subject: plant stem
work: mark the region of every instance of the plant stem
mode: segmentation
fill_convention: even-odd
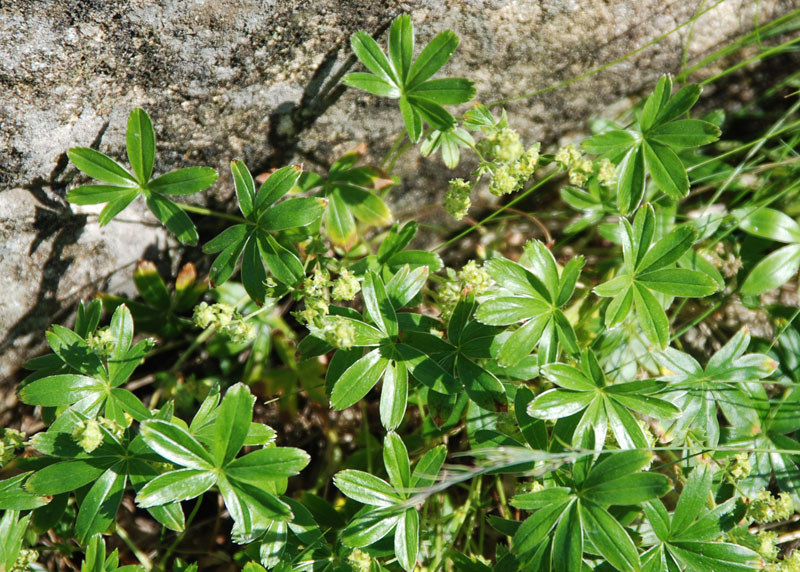
[[[214,217],[239,223],[251,224],[251,221],[239,216],[213,210],[203,207],[182,203],[176,203],[183,211]]]

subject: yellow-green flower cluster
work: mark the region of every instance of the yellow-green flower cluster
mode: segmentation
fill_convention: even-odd
[[[94,419],[89,419],[81,422],[75,426],[72,432],[72,437],[85,452],[90,453],[96,449],[102,444],[104,436],[99,422]]]
[[[577,186],[584,186],[595,169],[592,161],[583,157],[579,150],[573,144],[569,144],[559,149],[555,156],[556,163],[563,169],[568,171],[570,184]]]
[[[522,155],[524,148],[521,142],[519,132],[508,127],[501,127],[487,133],[486,137],[478,143],[478,149],[485,158],[502,162],[511,162],[516,160]]]
[[[529,148],[512,161],[505,163],[501,163],[492,168],[493,173],[489,188],[490,192],[496,196],[500,196],[520,190],[531,177],[535,170],[539,157],[539,151],[540,145],[537,143]]]
[[[769,560],[776,560],[779,550],[777,544],[778,536],[776,532],[772,531],[762,531],[758,532],[759,546],[757,550],[762,557]]]
[[[340,349],[350,349],[355,342],[355,328],[352,323],[340,317],[332,317],[325,325],[323,329],[323,333],[326,341],[333,346]]]
[[[88,335],[86,341],[90,348],[100,357],[106,357],[110,355],[114,348],[114,338],[112,333],[108,327],[100,328]]]
[[[370,572],[371,568],[372,559],[367,553],[356,548],[349,555],[347,560],[352,567],[358,572]]]
[[[749,459],[749,454],[745,452],[742,452],[737,454],[734,458],[730,460],[726,468],[728,480],[734,483],[739,482],[746,478],[752,472],[752,466]]]
[[[597,175],[597,179],[603,186],[610,187],[616,183],[616,178],[617,174],[616,167],[609,159],[603,158],[596,163]]]
[[[774,497],[770,492],[762,489],[750,501],[747,508],[747,516],[754,521],[760,523],[766,523],[775,521],[788,519],[794,512],[794,504],[789,494],[782,491],[778,497]]]
[[[769,565],[763,569],[766,572],[800,572],[800,551],[794,550],[791,554],[783,560]]]
[[[15,455],[15,450],[22,447],[26,437],[25,433],[9,428],[5,428],[1,430],[2,432],[2,439],[0,439],[0,467],[2,467],[13,459]]]
[[[313,324],[317,322],[327,315],[329,310],[328,303],[323,298],[305,297],[305,306],[303,310],[295,313],[294,315],[304,324]]]
[[[473,260],[469,260],[457,274],[452,268],[447,268],[448,281],[444,282],[438,291],[438,297],[443,319],[448,319],[456,305],[464,296],[470,293],[477,295],[484,293],[491,286],[491,279],[487,271]]]
[[[470,194],[471,190],[471,183],[460,178],[449,180],[448,190],[445,196],[444,205],[444,209],[455,219],[460,220],[467,215],[468,211],[471,206]]]
[[[304,285],[305,297],[324,297],[326,294],[326,289],[330,282],[330,276],[327,270],[320,268],[320,266],[316,266],[313,275],[305,278]]]
[[[39,552],[36,550],[28,548],[21,548],[13,565],[9,572],[26,572],[32,569],[32,565],[36,563],[39,557]]]
[[[205,329],[213,326],[235,343],[244,344],[256,337],[255,327],[244,319],[232,306],[222,303],[209,304],[202,302],[194,308],[193,321],[199,327]]]
[[[348,301],[353,300],[360,290],[361,286],[358,280],[352,272],[345,268],[340,271],[338,279],[333,284],[331,292],[331,297],[337,301]]]

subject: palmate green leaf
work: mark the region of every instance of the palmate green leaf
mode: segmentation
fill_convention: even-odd
[[[416,567],[417,558],[419,546],[419,515],[415,509],[411,509],[404,512],[400,518],[395,530],[394,543],[395,553],[399,562],[403,569],[409,572],[413,571]]]
[[[111,457],[104,459],[80,459],[68,460],[54,464],[38,470],[24,483],[25,490],[38,495],[55,495],[75,490],[97,479],[106,469],[117,461],[117,457]]]
[[[175,234],[181,243],[192,246],[196,245],[198,240],[198,234],[196,229],[190,218],[176,203],[156,192],[151,192],[146,201],[148,206],[153,213],[169,230]]]
[[[458,356],[456,364],[456,370],[460,379],[464,385],[465,390],[470,399],[480,406],[486,409],[490,409],[494,408],[495,403],[504,403],[505,399],[505,392],[503,386],[495,375],[463,356]]]
[[[19,396],[22,401],[31,405],[52,406],[69,405],[91,396],[99,394],[105,390],[105,384],[99,380],[85,376],[66,374],[39,379],[19,390]]]
[[[46,334],[49,345],[55,354],[65,363],[77,371],[89,376],[103,379],[107,378],[107,372],[100,359],[88,345],[84,339],[76,333],[62,326],[54,324]]]
[[[695,520],[706,505],[713,480],[713,473],[707,465],[699,464],[694,469],[685,484],[672,517],[671,531],[678,535],[682,533]]]
[[[644,155],[641,146],[637,144],[628,151],[620,164],[618,168],[617,189],[617,206],[621,214],[625,214],[635,209],[644,196],[645,184]]]
[[[779,287],[789,281],[800,269],[800,244],[790,244],[772,252],[755,266],[745,280],[740,290],[743,295],[750,296],[756,296]]]
[[[562,515],[556,527],[552,542],[552,565],[555,570],[581,570],[581,565],[584,545],[582,516],[579,504],[580,501],[573,501]]]
[[[67,192],[67,199],[70,203],[80,205],[86,205],[113,202],[122,199],[132,192],[130,187],[123,187],[112,185],[89,185],[73,188]],[[133,197],[137,196],[138,191],[133,191]]]
[[[396,429],[402,422],[407,406],[409,385],[408,380],[408,371],[404,362],[400,361],[390,361],[387,365],[384,372],[380,403],[380,413],[382,425],[389,430]]]
[[[213,168],[207,167],[189,167],[176,170],[161,176],[148,183],[148,188],[152,191],[158,193],[172,195],[180,195],[193,194],[204,190],[212,186],[218,180],[218,174]]]
[[[296,255],[281,244],[270,234],[261,233],[257,235],[259,249],[264,260],[272,275],[279,282],[291,286],[295,285],[304,278],[305,274],[303,264]]]
[[[566,510],[572,506],[568,497],[564,501],[551,504],[537,511],[531,516],[526,519],[519,528],[513,538],[513,546],[514,550],[517,554],[524,555],[538,548],[541,542],[549,532],[550,532]]]
[[[351,37],[351,47],[361,63],[373,73],[388,83],[397,86],[402,85],[399,81],[391,64],[378,44],[370,35],[363,31],[359,31]],[[347,82],[347,75],[344,81]]]
[[[96,480],[83,500],[80,506],[75,524],[75,536],[79,543],[84,544],[94,534],[105,532],[114,522],[117,511],[122,499],[127,478],[125,472],[119,472],[121,464],[107,470]]]
[[[22,486],[24,482],[33,472],[29,471],[4,480],[0,480],[0,510],[11,511],[31,510],[47,504],[51,499],[43,496],[38,496],[27,491]]]
[[[653,91],[648,97],[643,107],[639,118],[639,122],[642,132],[648,131],[654,124],[657,117],[668,101],[670,97],[672,88],[672,77],[668,74],[664,74],[659,79]]]
[[[201,444],[187,431],[181,427],[163,420],[151,419],[142,423],[140,429],[143,439],[152,450],[169,461],[185,467],[201,470],[211,469],[214,465],[213,459]]]
[[[402,440],[394,431],[390,431],[384,439],[383,457],[384,463],[391,485],[398,491],[408,490],[411,485],[411,476],[408,452],[405,445]]]
[[[527,413],[532,416],[542,419],[556,419],[569,416],[583,410],[594,400],[594,396],[590,393],[552,389],[544,392],[536,397],[536,399],[528,406]]]
[[[344,372],[335,383],[331,392],[331,406],[338,410],[344,409],[359,401],[375,386],[387,367],[389,360],[381,355],[380,350],[376,349],[371,351],[357,361]]]
[[[300,167],[291,165],[279,169],[270,175],[260,187],[256,195],[254,208],[258,212],[274,204],[282,197],[288,193],[297,183],[302,171]]]
[[[800,243],[800,225],[793,219],[781,211],[764,207],[762,207],[754,211],[747,209],[738,209],[733,211],[732,215],[738,219],[740,228],[749,234],[779,242],[790,243]]]
[[[710,295],[717,291],[718,287],[717,283],[708,276],[697,271],[682,269],[661,269],[654,271],[638,274],[636,280],[640,284],[651,290],[675,296],[688,297],[701,297]]]
[[[502,367],[507,367],[515,365],[528,355],[543,338],[542,334],[551,323],[551,319],[550,315],[541,315],[529,320],[519,328],[515,330],[502,346],[498,358],[498,364]]]
[[[392,221],[392,216],[390,210],[382,199],[368,190],[350,185],[338,185],[337,188],[344,203],[356,218],[362,222],[369,225],[376,226],[390,224]]]
[[[387,340],[386,335],[373,326],[362,321],[344,316],[327,316],[322,319],[324,326],[330,325],[334,325],[339,322],[344,322],[351,326],[354,330],[353,347],[361,347],[376,346]],[[322,336],[322,332],[316,334]]]
[[[112,219],[129,205],[133,200],[137,198],[140,192],[138,189],[134,189],[123,195],[118,198],[108,203],[101,212],[98,218],[98,222],[101,227],[109,223]]]
[[[407,93],[440,105],[454,105],[464,103],[470,101],[474,96],[476,92],[473,82],[463,78],[442,78],[427,81],[416,86]]]
[[[255,399],[248,387],[241,383],[237,383],[228,389],[220,405],[215,426],[215,436],[211,450],[216,466],[225,466],[236,456],[245,442],[252,418]]]
[[[648,139],[642,144],[643,156],[647,169],[656,185],[668,195],[673,198],[681,198],[689,192],[689,182],[685,167],[675,152],[667,146]]]
[[[621,524],[604,509],[593,502],[582,501],[580,507],[585,536],[608,562],[619,570],[638,570],[640,566],[639,554],[634,543]]]
[[[584,140],[581,145],[587,153],[598,155],[610,154],[613,155],[619,154],[635,145],[637,139],[635,135],[628,131],[624,130],[613,129]]]
[[[0,545],[0,570],[11,571],[15,568],[15,564],[22,545],[23,539],[31,518],[30,514],[20,518],[18,512],[14,510],[9,510],[5,512],[0,520],[0,534],[4,541]]]
[[[455,120],[453,116],[441,105],[427,98],[412,94],[404,96],[407,101],[413,108],[416,114],[423,119],[433,127],[441,131],[446,131],[453,127]]]
[[[287,447],[266,447],[247,454],[227,464],[225,468],[226,475],[235,480],[256,486],[263,486],[269,480],[289,477],[298,474],[310,461],[309,455],[300,449]]]
[[[410,265],[404,265],[398,270],[386,285],[386,294],[395,310],[402,308],[412,301],[424,286],[430,273],[428,266],[421,266],[411,270]]]
[[[697,101],[702,91],[702,87],[695,84],[691,84],[685,86],[680,89],[663,105],[656,118],[655,125],[661,125],[673,120],[688,112],[694,105]]]
[[[355,243],[357,239],[357,231],[353,214],[344,201],[339,191],[335,188],[328,196],[329,201],[328,206],[325,212],[325,226],[329,237],[333,243],[349,250]]]
[[[93,178],[116,185],[130,188],[138,186],[137,179],[118,163],[107,156],[93,149],[84,147],[71,148],[67,153],[70,160],[80,171]]]
[[[481,304],[476,313],[476,318],[481,322],[488,325],[504,326],[514,324],[518,322],[543,315],[549,315],[552,306],[543,301],[535,298],[522,296],[509,297],[492,298]]]
[[[328,203],[328,199],[311,197],[290,199],[280,203],[275,206],[262,211],[258,218],[258,224],[260,228],[272,232],[305,226],[321,217]]]
[[[637,316],[639,319],[642,330],[650,341],[662,349],[666,347],[669,341],[669,322],[665,312],[658,300],[655,297],[647,288],[636,283],[633,288],[633,298]]]
[[[672,121],[658,126],[650,130],[647,135],[648,141],[659,143],[677,149],[698,147],[716,141],[722,132],[716,125],[704,121],[687,119],[687,120]]]
[[[398,327],[396,315],[391,302],[386,293],[384,283],[375,273],[370,271],[366,275],[362,287],[362,293],[366,314],[375,325],[385,334],[390,338],[395,338],[398,333]]]
[[[358,548],[370,545],[383,538],[393,530],[397,525],[402,516],[395,513],[383,514],[385,513],[374,511],[360,513],[346,527],[341,536],[342,543],[346,546],[354,548]]]
[[[392,65],[401,84],[405,84],[412,63],[414,47],[414,36],[413,25],[409,15],[403,14],[393,20],[389,33],[389,54]]]
[[[217,481],[216,475],[210,471],[187,468],[173,471],[162,474],[149,481],[145,486],[140,489],[136,497],[137,505],[144,508],[192,499],[201,495],[212,487]]]
[[[378,76],[371,73],[355,72],[347,75],[343,81],[344,85],[361,89],[375,95],[395,99],[401,96],[401,92],[399,88]]]
[[[136,108],[129,115],[126,134],[126,144],[128,159],[140,184],[145,185],[151,177],[155,158],[155,136],[152,123],[147,113],[140,108]]]
[[[729,543],[703,542],[676,542],[669,545],[668,549],[671,555],[688,570],[695,572],[710,570],[717,572],[744,572],[754,570],[760,561],[759,555],[751,549],[738,545]]]
[[[267,276],[260,250],[258,246],[258,238],[256,233],[251,233],[245,244],[242,255],[242,264],[241,275],[242,283],[247,293],[254,302],[259,305],[263,305],[266,299],[267,291],[266,280]]]
[[[410,480],[410,489],[424,489],[435,483],[447,454],[447,449],[445,445],[440,445],[428,451],[423,455],[417,463],[412,473]]]
[[[346,496],[363,504],[381,507],[390,507],[402,503],[402,498],[397,494],[392,486],[376,476],[360,471],[347,469],[338,472],[334,477],[334,485]]]
[[[422,51],[413,64],[410,70],[405,83],[408,87],[413,89],[413,87],[427,80],[431,77],[449,61],[459,44],[459,38],[451,31],[447,30],[438,34]]]

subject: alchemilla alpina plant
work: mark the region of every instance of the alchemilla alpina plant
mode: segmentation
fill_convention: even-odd
[[[799,333],[796,293],[800,253],[797,102],[756,141],[720,140],[723,114],[692,115],[701,87],[663,75],[643,102],[617,118],[600,122],[590,137],[554,150],[528,139],[500,106],[476,102],[473,82],[438,74],[456,52],[458,37],[446,30],[417,50],[411,19],[404,14],[393,21],[385,48],[364,31],[352,36],[352,49],[362,68],[343,76],[344,85],[397,102],[403,133],[382,168],[370,164],[368,149],[361,145],[318,172],[290,164],[258,178],[239,159],[231,164],[238,213],[221,213],[184,205],[170,198],[205,190],[218,179],[212,168],[192,167],[153,177],[156,136],[146,111],[133,109],[127,127],[127,167],[96,149],[70,149],[71,164],[96,182],[75,187],[66,196],[75,204],[105,203],[97,224],[107,224],[138,196],[183,245],[203,244],[197,263],[184,266],[173,282],[145,260],[133,272],[138,298],[105,295],[79,306],[73,328],[53,324],[46,334],[52,352],[29,361],[17,397],[40,422],[30,436],[10,427],[0,432],[0,570],[175,570],[222,569],[353,572],[405,571],[720,572],[800,570],[794,531],[800,497]],[[419,223],[394,219],[386,200],[398,178],[384,168],[413,147],[454,172],[441,194],[442,209],[467,226],[434,251],[411,248]],[[439,253],[477,228],[488,195],[499,201],[481,224],[487,231],[457,268],[445,268]],[[187,211],[219,222],[214,237],[200,232]],[[758,313],[758,328],[730,317]]]

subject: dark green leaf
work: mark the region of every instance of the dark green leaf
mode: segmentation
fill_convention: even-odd
[[[582,142],[582,146],[587,153],[599,155],[607,153],[616,155],[633,146],[636,142],[636,137],[629,131],[614,129],[591,137]]]
[[[414,48],[414,36],[413,25],[408,14],[400,14],[392,23],[389,34],[389,54],[393,66],[400,83],[404,84],[411,66]]]
[[[414,87],[408,94],[428,100],[440,105],[454,105],[464,103],[472,99],[475,94],[475,88],[472,81],[462,78],[443,78],[426,81]]]
[[[391,486],[380,478],[365,472],[347,469],[339,472],[334,476],[334,485],[346,496],[363,504],[384,507],[392,506],[402,501]]]
[[[230,462],[238,453],[245,441],[253,415],[253,406],[256,398],[250,392],[249,388],[241,383],[237,383],[228,389],[221,403],[215,426],[215,435],[212,450],[212,454],[217,467],[221,467]]]
[[[146,443],[158,454],[166,459],[179,465],[191,468],[204,470],[213,468],[213,459],[203,447],[193,436],[180,426],[162,420],[152,419],[141,423],[141,434]]]
[[[294,166],[288,166],[280,169],[271,174],[259,189],[256,195],[254,208],[257,213],[272,205],[292,189],[297,182],[301,174],[301,168]]]
[[[410,467],[407,449],[401,438],[394,431],[389,431],[384,439],[383,457],[384,463],[391,485],[398,491],[407,491],[411,486],[410,482],[411,478]]]
[[[225,471],[230,478],[256,486],[263,487],[268,480],[289,477],[298,474],[310,461],[309,455],[300,449],[288,447],[266,447],[250,453],[231,462],[226,466]]]
[[[633,290],[634,303],[641,327],[648,339],[660,349],[666,348],[669,340],[669,322],[665,312],[656,298],[648,289],[638,284],[635,284]]]
[[[396,429],[401,423],[406,411],[408,396],[408,372],[405,363],[390,361],[386,366],[381,394],[380,407],[381,422],[386,429],[391,430]]]
[[[401,93],[400,89],[393,84],[378,76],[370,73],[358,72],[347,74],[343,79],[342,84],[366,91],[374,95],[391,98],[399,98]]]
[[[643,273],[660,269],[665,267],[677,261],[692,245],[696,237],[696,232],[692,227],[686,226],[679,226],[674,230],[660,240],[651,248],[645,254],[637,268],[637,273]]]
[[[583,502],[580,507],[583,524],[586,536],[601,555],[613,566],[619,570],[638,570],[640,566],[639,554],[632,540],[620,523],[605,510],[592,502]]]
[[[126,476],[108,468],[94,483],[82,501],[75,524],[75,538],[81,543],[85,543],[92,535],[105,532],[115,521],[115,517],[123,495],[126,480]]]
[[[90,185],[73,188],[67,192],[67,199],[71,204],[83,205],[96,204],[115,201],[127,197],[131,192],[130,187],[124,187],[109,185]],[[138,194],[138,190],[133,192],[134,197]]]
[[[644,195],[645,186],[644,165],[644,158],[641,146],[637,145],[629,150],[618,167],[617,192],[617,206],[621,213],[625,214],[635,209],[642,199]]]
[[[393,68],[378,44],[370,35],[363,31],[359,31],[351,37],[351,46],[354,52],[363,65],[375,74],[387,82],[394,85],[400,85]]]
[[[213,486],[217,480],[214,473],[204,470],[190,469],[186,468],[173,471],[160,475],[149,481],[138,493],[136,497],[136,504],[143,508],[167,504],[178,501],[188,500],[201,495]]]
[[[661,109],[656,119],[656,125],[665,123],[677,118],[690,110],[697,101],[702,90],[701,86],[695,84],[691,84],[683,87],[677,91]]]
[[[208,167],[190,167],[173,171],[159,177],[148,184],[148,188],[153,191],[161,194],[178,195],[194,194],[210,187],[217,181],[218,175],[215,169]]]
[[[249,170],[242,161],[235,160],[231,162],[231,170],[233,177],[235,189],[240,210],[246,218],[250,218],[252,213],[255,199],[255,183]]]
[[[20,400],[31,405],[51,406],[68,405],[103,391],[105,387],[102,382],[94,378],[79,375],[63,374],[39,379],[23,387],[19,392]]]
[[[681,198],[689,192],[689,183],[688,176],[682,162],[672,149],[659,143],[649,141],[645,141],[642,146],[645,163],[653,180],[659,188],[672,198]]]
[[[754,211],[748,211],[748,209],[738,209],[733,212],[734,216],[739,219],[739,226],[747,233],[774,241],[789,243],[800,243],[800,225],[792,218],[780,211],[764,207],[762,207]]]
[[[718,287],[715,281],[706,275],[694,270],[678,269],[672,268],[652,271],[637,275],[636,281],[649,289],[670,295],[684,297],[701,297],[710,295],[717,291]]]
[[[395,553],[400,564],[404,570],[410,572],[416,569],[419,539],[419,516],[415,509],[411,509],[404,512],[398,522],[395,532]]]

